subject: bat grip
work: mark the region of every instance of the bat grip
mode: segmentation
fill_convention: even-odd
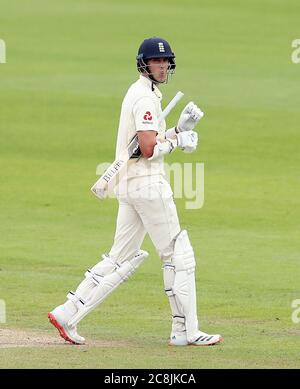
[[[181,99],[184,95],[185,94],[180,91],[179,91],[165,108],[162,113],[158,120],[159,122],[159,124],[166,118],[171,111]]]

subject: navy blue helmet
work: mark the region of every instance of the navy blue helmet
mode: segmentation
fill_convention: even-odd
[[[157,37],[152,37],[154,38],[145,39],[139,47],[138,54],[136,58],[137,62],[137,68],[139,72],[148,72],[147,65],[147,60],[154,58],[167,58],[169,61],[169,67],[168,71],[173,74],[176,67],[175,60],[175,54],[173,53],[169,43],[165,40],[161,38]]]

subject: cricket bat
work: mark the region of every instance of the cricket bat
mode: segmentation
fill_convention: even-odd
[[[118,158],[111,164],[97,181],[92,187],[91,190],[98,198],[102,199],[107,198],[109,186],[112,190],[118,179],[126,167],[126,165],[130,159],[134,158],[138,158],[141,154],[139,147],[137,133],[131,140],[127,146],[126,149],[121,152]],[[179,91],[170,102],[163,111],[161,115],[158,120],[160,124],[164,120],[179,101],[183,97],[183,93]]]

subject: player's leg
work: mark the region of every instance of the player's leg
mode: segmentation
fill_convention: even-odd
[[[116,232],[113,246],[109,254],[104,254],[101,261],[85,273],[85,278],[80,284],[75,291],[70,291],[67,296],[67,301],[50,312],[48,316],[52,324],[56,326],[63,337],[70,342],[79,344],[84,343],[84,339],[77,334],[76,327],[77,323],[100,303],[115,289],[132,274],[148,255],[145,251],[139,250],[145,235],[145,230],[142,222],[139,216],[133,207],[127,202],[123,200],[119,202],[119,210],[118,214]]]
[[[131,194],[133,202],[143,221],[144,225],[160,256],[163,262],[163,270],[165,290],[169,300],[172,316],[172,325],[170,338],[176,338],[177,342],[183,345],[187,345],[187,339],[185,321],[185,317],[180,303],[176,300],[174,295],[170,293],[171,288],[170,279],[167,275],[169,274],[169,263],[173,255],[174,247],[174,240],[181,230],[176,208],[173,198],[173,193],[169,184],[164,179],[161,182],[146,186]]]
[[[135,206],[141,216],[146,229],[158,252],[163,262],[165,292],[169,298],[170,305],[172,312],[172,327],[170,344],[177,345],[185,345],[189,344],[198,345],[214,344],[221,340],[220,335],[209,335],[199,331],[198,326],[195,277],[195,267],[196,263],[193,250],[186,231],[181,231],[176,208],[173,198],[173,193],[168,183],[165,180],[160,183],[151,185],[151,187],[140,190],[140,194],[135,201]]]
[[[164,268],[165,284],[168,287],[167,294],[174,298],[178,305],[181,305],[185,320],[187,339],[188,344],[197,346],[206,345],[211,345],[220,342],[223,338],[218,334],[210,335],[199,330],[197,312],[196,294],[195,271],[196,263],[193,249],[188,236],[187,231],[184,230],[175,238],[173,255],[170,261],[166,262]],[[171,345],[182,345],[179,338],[178,340],[174,335],[170,342]]]

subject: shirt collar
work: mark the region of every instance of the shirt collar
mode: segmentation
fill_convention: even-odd
[[[162,94],[158,87],[148,78],[142,75],[141,74],[139,78],[142,83],[150,88],[161,101],[162,98]]]

